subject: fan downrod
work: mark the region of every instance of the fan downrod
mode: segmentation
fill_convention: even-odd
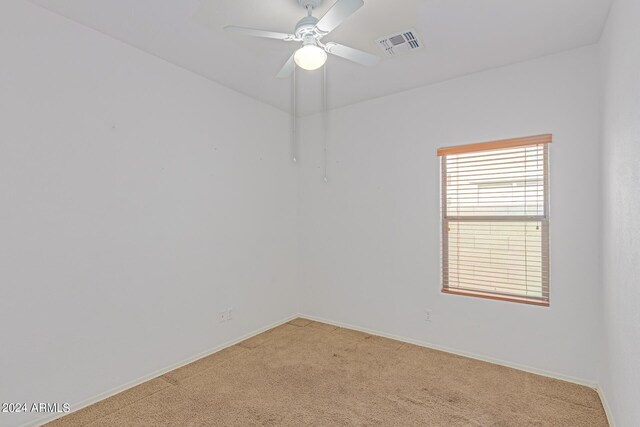
[[[322,0],[298,0],[298,2],[303,8],[308,9],[308,7],[310,7],[314,9],[318,7],[322,2]]]

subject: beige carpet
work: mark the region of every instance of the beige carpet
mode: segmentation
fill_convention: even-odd
[[[302,319],[297,319],[286,324],[55,421],[50,426],[398,426],[608,426],[604,412],[596,391],[581,386],[375,336]]]

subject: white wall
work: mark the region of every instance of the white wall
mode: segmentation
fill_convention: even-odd
[[[450,349],[502,361],[593,384],[597,381],[597,351],[599,343],[600,203],[599,85],[596,47],[590,47],[490,71],[335,110],[329,116],[329,184],[323,184],[321,130],[318,116],[304,120],[300,165],[300,269],[304,314],[395,335]],[[435,152],[438,147],[537,134],[554,133],[551,156],[551,308],[441,294],[440,289],[440,257],[439,162]],[[432,323],[423,321],[425,309],[432,309]]]
[[[296,313],[296,170],[290,163],[289,120],[288,115],[20,0],[3,0],[0,4],[0,294],[0,402],[81,402],[283,319]],[[217,322],[217,311],[233,305],[235,318],[226,324]],[[14,425],[32,418],[0,414],[0,425]]]
[[[601,45],[604,74],[604,121],[603,128],[604,216],[603,220],[604,248],[603,296],[605,336],[605,355],[601,375],[602,388],[611,411],[611,415],[618,427],[640,426],[640,225],[638,218],[640,211],[640,25],[640,3],[636,0],[615,0]]]

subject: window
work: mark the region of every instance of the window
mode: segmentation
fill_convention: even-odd
[[[531,137],[444,148],[440,149],[442,178],[442,268],[443,292],[549,306],[549,206],[548,145],[552,140],[551,134]]]

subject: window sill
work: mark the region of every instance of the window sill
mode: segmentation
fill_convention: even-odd
[[[449,288],[443,288],[441,293],[456,295],[475,297],[494,300],[520,303],[545,307],[549,307],[549,301],[545,301],[525,298],[524,297],[496,295],[479,292],[468,291],[448,289]]]

